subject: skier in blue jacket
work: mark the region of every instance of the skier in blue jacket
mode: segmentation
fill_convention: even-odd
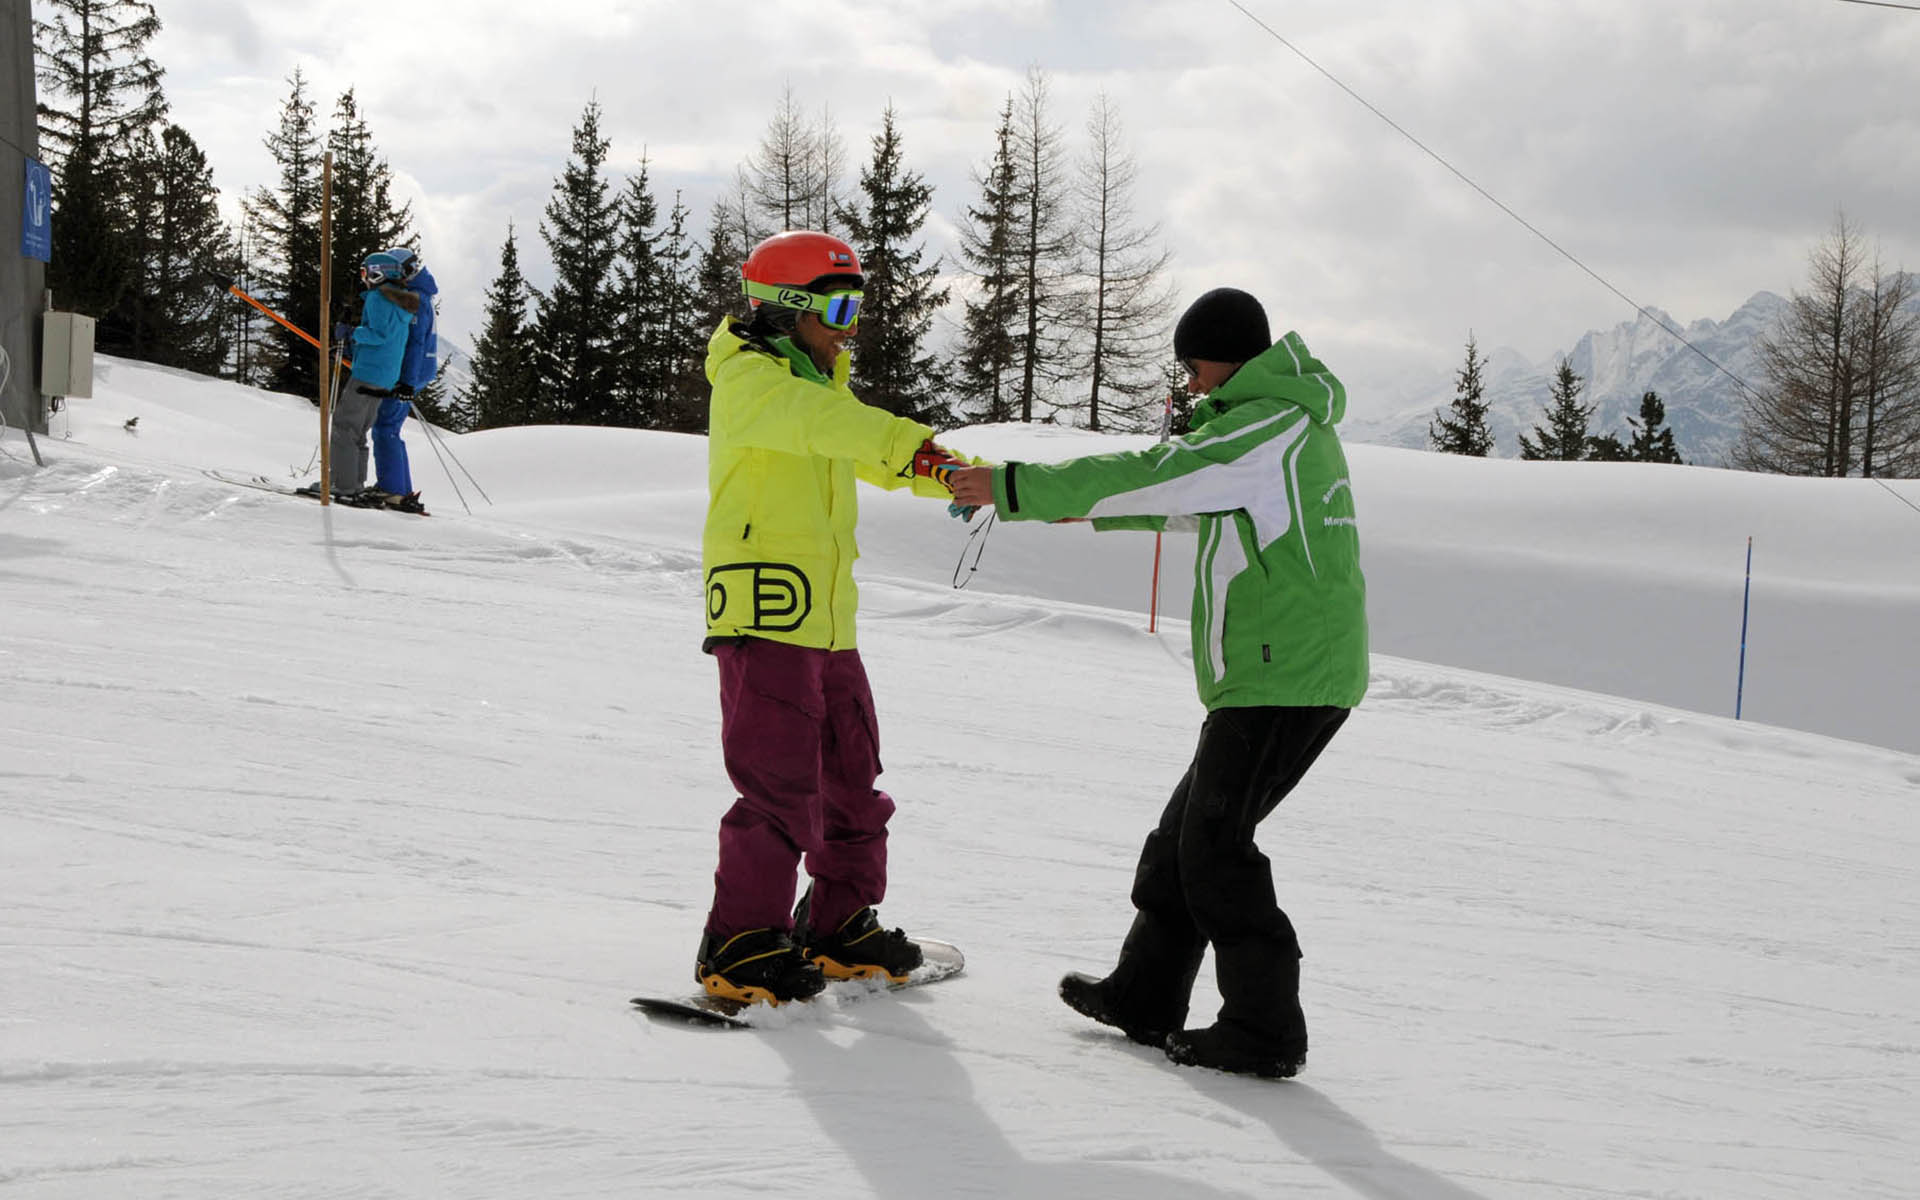
[[[424,512],[418,492],[411,485],[409,456],[401,432],[417,391],[431,383],[437,372],[435,313],[436,282],[416,252],[403,246],[386,251],[401,264],[400,289],[389,283],[385,289],[398,303],[406,303],[403,297],[392,294],[404,290],[418,303],[413,323],[409,328],[399,376],[390,397],[382,400],[371,433],[376,480],[370,498],[407,511]]]
[[[369,458],[368,435],[382,401],[390,397],[399,377],[407,343],[407,332],[420,305],[417,297],[403,288],[383,286],[400,282],[404,268],[391,252],[377,251],[364,258],[359,275],[364,288],[360,322],[351,335],[352,372],[334,408],[330,434],[331,490],[335,499],[356,504],[366,489]],[[317,483],[300,490],[318,493]]]

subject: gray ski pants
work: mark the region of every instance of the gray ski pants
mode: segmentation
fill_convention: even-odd
[[[351,494],[366,488],[369,460],[369,432],[378,414],[381,403],[389,393],[389,389],[375,389],[361,380],[351,379],[342,389],[333,413],[330,438],[331,488],[336,494]]]

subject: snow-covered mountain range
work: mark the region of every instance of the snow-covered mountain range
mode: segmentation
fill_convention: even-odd
[[[1775,328],[1791,301],[1773,292],[1759,291],[1723,321],[1701,319],[1684,326],[1656,307],[1630,321],[1584,334],[1569,352],[1557,351],[1536,362],[1511,349],[1482,347],[1490,426],[1495,436],[1495,457],[1519,457],[1518,435],[1544,423],[1552,379],[1564,354],[1585,384],[1581,400],[1596,406],[1590,428],[1595,435],[1612,433],[1629,440],[1628,418],[1638,419],[1643,394],[1655,391],[1665,404],[1667,421],[1686,462],[1723,467],[1739,434],[1743,409],[1739,379],[1752,387],[1764,387],[1756,353],[1760,339]],[[1426,448],[1430,420],[1453,402],[1460,360],[1425,380],[1415,381],[1390,401],[1351,414],[1342,430],[1349,439],[1387,446]],[[1683,332],[1685,344],[1667,330]]]

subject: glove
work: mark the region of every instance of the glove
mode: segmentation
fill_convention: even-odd
[[[945,483],[938,468],[964,465],[961,460],[928,438],[914,454],[912,462],[912,474],[919,477],[933,477]]]
[[[335,325],[332,332],[332,339],[335,344],[346,344],[351,338],[354,327],[347,323],[342,322]]]
[[[948,508],[949,516],[969,523],[978,509],[977,505],[962,506],[955,502],[950,502]]]

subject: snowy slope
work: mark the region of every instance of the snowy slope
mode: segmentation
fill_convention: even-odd
[[[938,989],[811,1011],[763,1033],[710,1034],[650,1023],[623,1008],[632,992],[685,985],[710,883],[713,831],[724,804],[711,664],[698,653],[700,439],[587,430],[504,430],[448,442],[494,501],[465,514],[418,439],[412,452],[436,518],[332,509],[209,481],[201,467],[287,470],[312,450],[309,405],[112,362],[36,472],[14,434],[0,448],[0,869],[13,887],[0,924],[0,1181],[9,1197],[1015,1196],[1480,1198],[1909,1196],[1920,1116],[1920,984],[1913,975],[1920,757],[1904,752],[1381,654],[1368,703],[1261,836],[1304,942],[1312,1059],[1300,1080],[1274,1085],[1179,1069],[1080,1020],[1051,996],[1062,970],[1104,968],[1125,928],[1132,853],[1184,764],[1199,717],[1177,620],[1150,637],[1131,598],[1139,541],[1103,558],[1086,530],[997,528],[968,590],[947,586],[965,532],[929,504],[868,494],[862,647],[874,676],[896,817],[888,919],[963,944],[970,972]],[[1594,621],[1622,579],[1642,598],[1705,588],[1680,568],[1692,527],[1645,513],[1714,506],[1768,517],[1806,560],[1784,594],[1912,615],[1912,579],[1875,566],[1891,554],[1872,493],[1698,472],[1649,474],[1628,499],[1582,472],[1507,464],[1464,478],[1417,455],[1354,455],[1376,613],[1413,612],[1412,589],[1450,625],[1484,585],[1527,579]],[[1769,668],[1783,692],[1859,665],[1786,658]],[[1067,454],[1067,434],[977,429],[981,453],[1033,438]],[[1523,553],[1563,520],[1603,503],[1623,508]],[[1563,647],[1504,642],[1523,677]],[[1870,664],[1848,687],[1902,700]],[[1912,652],[1896,623],[1877,648],[1886,664]],[[1106,595],[1062,598],[1063,574]],[[1666,656],[1726,657],[1676,640]]]

